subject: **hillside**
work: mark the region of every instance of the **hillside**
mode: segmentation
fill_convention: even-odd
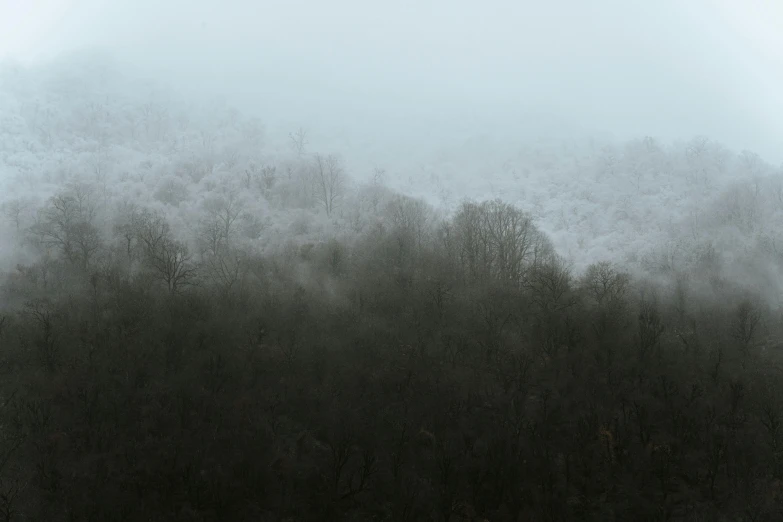
[[[614,142],[552,125],[541,128],[538,140],[534,126],[517,137],[461,132],[467,139],[450,138],[434,149],[366,143],[324,134],[328,129],[307,129],[305,153],[339,154],[347,175],[356,181],[332,222],[322,220],[304,194],[297,195],[296,177],[302,175],[301,156],[293,151],[289,135],[297,128],[268,131],[263,120],[245,115],[226,101],[187,101],[159,86],[126,77],[110,62],[79,56],[41,70],[28,70],[8,63],[0,75],[0,104],[3,120],[0,147],[3,199],[43,200],[65,181],[79,179],[100,185],[105,206],[114,209],[120,200],[155,203],[176,223],[193,224],[211,193],[242,188],[246,244],[258,249],[277,242],[283,232],[290,233],[294,222],[307,222],[297,229],[332,235],[350,227],[360,230],[373,218],[357,191],[382,170],[384,182],[394,190],[423,199],[447,211],[464,199],[500,198],[530,211],[561,253],[580,271],[593,261],[608,260],[626,263],[632,269],[691,269],[704,251],[715,251],[728,275],[745,271],[755,284],[779,290],[778,235],[783,223],[783,183],[780,171],[748,150],[738,154],[703,136],[681,143],[666,144],[649,137],[625,143]],[[263,168],[273,168],[280,183],[263,191],[257,178],[247,190],[248,176],[259,176]],[[756,264],[746,271],[750,258]]]
[[[783,193],[779,174],[751,152],[736,154],[704,138],[669,146],[647,138],[625,144],[583,137],[478,136],[467,140],[442,139],[440,148],[383,145],[326,130],[295,127],[274,130],[221,100],[198,101],[124,75],[110,63],[79,57],[33,71],[5,63],[0,70],[0,255],[0,520],[95,521],[477,522],[646,520],[774,522],[783,518],[781,314],[778,301]]]

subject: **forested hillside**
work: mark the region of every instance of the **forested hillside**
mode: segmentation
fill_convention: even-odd
[[[751,152],[735,154],[703,137],[667,146],[649,137],[621,145],[588,140],[521,144],[487,137],[394,164],[374,163],[371,158],[303,127],[274,131],[226,103],[197,103],[121,74],[109,63],[75,59],[35,71],[7,63],[0,71],[0,174],[3,215],[1,251],[5,271],[0,299],[0,520],[364,521],[779,520],[783,514],[783,405],[781,397],[778,225],[783,204],[780,174]]]
[[[10,63],[2,69],[2,180],[13,222],[31,223],[33,211],[16,213],[14,201],[43,200],[68,180],[88,181],[102,187],[104,204],[113,208],[121,201],[154,202],[174,221],[190,227],[186,235],[194,237],[193,223],[204,215],[203,200],[219,191],[241,191],[247,243],[255,248],[274,243],[296,223],[312,225],[319,233],[304,240],[341,232],[332,227],[362,229],[375,213],[367,185],[382,184],[450,212],[465,198],[476,200],[501,198],[530,212],[561,253],[579,272],[600,259],[624,263],[630,270],[691,269],[705,251],[716,251],[727,277],[750,279],[749,283],[778,292],[781,209],[783,198],[782,166],[771,166],[752,151],[733,152],[702,135],[681,143],[667,144],[648,136],[624,144],[561,126],[532,123],[521,137],[466,132],[464,141],[444,138],[438,150],[390,143],[354,142],[339,133],[339,121],[330,129],[299,127],[268,129],[263,121],[234,109],[226,100],[187,99],[158,85],[121,72],[115,64],[88,55],[60,61],[59,65],[32,71]],[[324,208],[307,185],[310,154],[337,157],[344,177],[357,181],[339,190],[343,202],[326,222],[307,210]]]

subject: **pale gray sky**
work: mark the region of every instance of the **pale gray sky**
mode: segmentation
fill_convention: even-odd
[[[0,53],[29,59],[89,45],[115,53],[179,85],[200,92],[222,93],[235,102],[271,117],[318,123],[339,120],[356,130],[372,133],[382,128],[421,136],[433,131],[432,122],[475,121],[498,130],[520,113],[531,109],[558,114],[584,127],[609,130],[621,136],[650,134],[668,138],[707,134],[737,149],[752,148],[774,162],[783,162],[783,52],[783,3],[778,0],[399,0],[382,2],[369,0],[0,0]]]

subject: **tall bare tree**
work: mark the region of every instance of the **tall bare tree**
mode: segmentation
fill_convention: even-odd
[[[160,277],[166,285],[170,293],[174,294],[179,292],[185,287],[193,284],[197,275],[197,271],[187,247],[184,243],[167,237],[163,242],[159,244],[157,249],[148,252],[147,263]]]
[[[92,193],[89,186],[78,184],[65,191],[53,196],[45,207],[40,210],[36,222],[30,230],[35,241],[47,251],[56,251],[72,264],[87,268],[102,245],[102,239],[98,230],[94,224],[96,209],[91,197]]]
[[[199,233],[199,238],[201,245],[202,253],[216,255],[223,249],[228,247],[235,233],[235,223],[241,214],[244,207],[243,203],[235,191],[229,191],[228,193],[210,198],[204,203],[206,214],[201,221]]]
[[[171,236],[170,227],[163,217],[157,214],[147,212],[142,216],[138,237],[142,249],[144,264],[150,271],[166,284],[168,291],[173,294],[194,283],[197,275],[197,269],[187,246]]]
[[[346,183],[344,167],[340,158],[332,154],[325,156],[319,154],[315,154],[313,162],[313,177],[314,191],[316,198],[330,216],[343,197]]]
[[[478,204],[467,202],[463,203],[453,220],[453,247],[463,271],[463,276],[469,281],[492,280],[499,280],[516,285],[524,284],[530,268],[550,259],[552,245],[533,223],[532,216],[509,204],[495,200]]]
[[[235,249],[231,248],[227,248],[214,255],[208,256],[203,263],[203,269],[212,287],[217,291],[220,296],[227,297],[239,286],[239,283],[247,269],[246,255]]]

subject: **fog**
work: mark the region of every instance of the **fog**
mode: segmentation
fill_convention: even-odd
[[[288,135],[301,127],[307,132],[307,153],[337,154],[349,179],[363,184],[382,171],[385,184],[394,192],[420,198],[448,214],[464,199],[502,199],[530,213],[558,250],[578,271],[605,258],[648,269],[676,256],[693,261],[703,248],[719,248],[733,278],[746,279],[733,269],[753,272],[754,285],[768,289],[770,301],[778,301],[781,267],[756,252],[783,242],[780,166],[783,162],[783,37],[778,28],[783,8],[773,2],[690,1],[630,2],[621,0],[530,2],[406,1],[381,5],[352,0],[312,1],[40,0],[2,4],[0,56],[29,70],[28,77],[4,68],[4,145],[0,181],[7,184],[6,196],[27,190],[42,200],[54,193],[53,180],[90,173],[114,194],[104,196],[107,208],[131,189],[139,202],[166,200],[168,217],[184,225],[197,218],[200,199],[217,185],[238,184],[248,169],[275,168],[310,172],[310,154],[293,153]],[[277,193],[257,194],[257,217],[284,224],[305,207],[321,223],[317,201],[291,201],[291,187],[276,186]],[[363,224],[376,218],[360,203],[362,187],[353,187],[339,212],[363,214]],[[139,188],[128,181],[142,163],[159,173]],[[161,196],[164,184],[181,187],[187,198]],[[210,177],[184,175],[182,165],[199,165]],[[298,235],[303,242],[319,238],[312,230]],[[281,215],[267,214],[263,205],[278,205]],[[273,240],[255,235],[252,248]]]
[[[783,161],[783,98],[783,39],[775,29],[783,19],[783,8],[773,2],[683,1],[631,2],[622,0],[578,1],[496,1],[488,2],[426,0],[379,3],[354,0],[318,1],[267,1],[40,0],[36,2],[5,2],[3,9],[21,20],[0,50],[23,59],[42,60],[76,49],[100,50],[137,67],[148,76],[166,81],[180,92],[224,97],[228,102],[260,116],[272,125],[296,123],[373,140],[399,139],[424,146],[450,137],[477,134],[607,132],[621,139],[650,135],[665,139],[686,139],[701,133],[737,149],[752,149],[774,163]],[[11,15],[4,25],[15,24]]]
[[[569,520],[783,520],[783,145],[782,3],[732,0],[472,1],[362,2],[356,1],[0,0],[0,373],[0,512],[2,520],[472,521]]]

